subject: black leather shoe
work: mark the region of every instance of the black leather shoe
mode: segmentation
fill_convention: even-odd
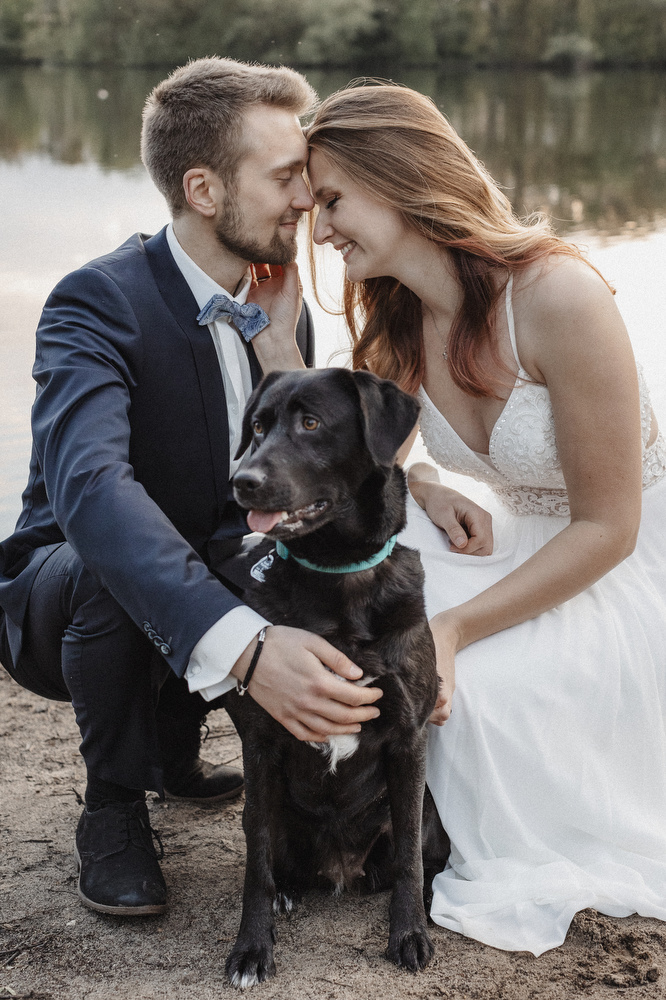
[[[236,798],[244,788],[243,773],[236,768],[225,765],[214,765],[200,758],[201,732],[203,721],[198,717],[184,715],[177,718],[158,711],[156,718],[160,749],[163,763],[163,783],[166,798],[210,804]]]
[[[154,847],[146,804],[142,800],[129,803],[113,802],[91,812],[84,808],[77,828],[75,854],[79,869],[78,894],[85,905],[100,912],[123,916],[137,916],[163,913],[166,909],[167,892]]]
[[[164,769],[164,789],[166,798],[209,804],[235,798],[240,795],[244,787],[243,774],[239,769],[225,765],[213,765],[198,757],[193,760],[183,761]]]

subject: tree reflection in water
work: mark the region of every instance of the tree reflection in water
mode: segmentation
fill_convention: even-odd
[[[618,290],[618,301],[652,388],[656,411],[666,425],[666,342],[663,335],[666,295],[663,273],[666,233],[657,231],[666,218],[666,77],[644,71],[562,77],[541,73],[480,72],[442,77],[431,71],[409,71],[399,81],[431,95],[506,190],[519,214],[544,208],[551,213],[560,232],[592,246],[592,258]],[[156,232],[169,219],[165,203],[147,177],[139,159],[139,133],[143,100],[165,71],[15,68],[0,70],[0,214],[4,234],[0,247],[0,397],[3,409],[0,456],[0,539],[13,529],[26,479],[30,444],[29,413],[35,390],[30,374],[34,350],[34,333],[44,299],[63,274],[118,245],[134,231]],[[314,301],[305,257],[300,255],[306,296],[315,314],[318,364],[344,363],[349,342],[341,319],[325,313]],[[337,300],[343,267],[338,254],[322,252],[322,286]],[[348,83],[348,72],[307,74],[322,96]],[[639,235],[651,231],[647,240],[605,240],[605,235]],[[460,489],[462,484],[449,475],[450,484]]]
[[[519,215],[538,210],[549,212],[561,233],[593,229],[610,234],[655,228],[666,215],[666,74],[647,71],[602,72],[565,76],[542,72],[484,71],[439,76],[434,70],[405,70],[398,80],[431,96],[506,191]],[[93,161],[106,170],[126,170],[139,167],[139,131],[143,100],[154,84],[164,76],[164,70],[122,70],[16,67],[0,71],[0,159],[10,160],[39,153],[65,165]],[[322,96],[348,83],[349,73],[340,70],[333,72],[311,71],[308,77]]]

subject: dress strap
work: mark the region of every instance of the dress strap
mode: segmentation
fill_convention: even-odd
[[[514,356],[520,371],[522,368],[518,354],[515,331],[515,326],[512,301],[513,274],[510,274],[505,289],[505,301],[506,313],[511,344]]]

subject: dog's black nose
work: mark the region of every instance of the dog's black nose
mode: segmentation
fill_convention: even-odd
[[[233,480],[234,487],[244,490],[252,491],[262,486],[267,478],[265,473],[255,469],[241,469],[234,475]]]

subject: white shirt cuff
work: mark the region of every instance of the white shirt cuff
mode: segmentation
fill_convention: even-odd
[[[215,623],[199,640],[192,651],[185,674],[190,692],[198,691],[206,701],[210,701],[233,689],[237,679],[229,674],[237,659],[262,628],[271,624],[260,615],[247,606],[242,605],[234,608]]]

